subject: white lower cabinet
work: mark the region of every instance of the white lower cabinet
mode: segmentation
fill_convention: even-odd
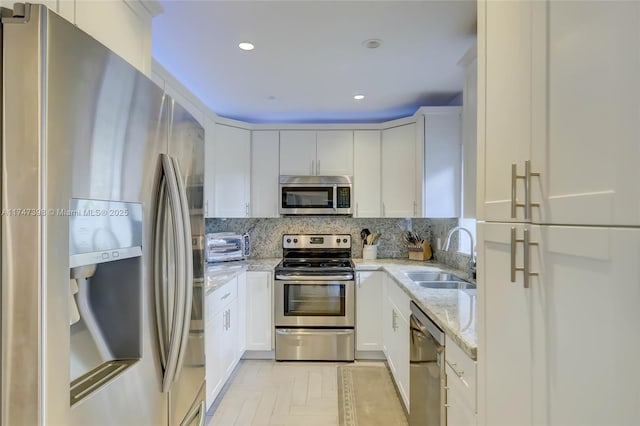
[[[385,272],[375,271],[368,271],[364,272],[357,272],[356,277],[356,351],[379,351],[383,350],[383,320],[380,314],[383,307],[383,284]]]
[[[445,369],[447,388],[446,393],[447,403],[446,401],[447,426],[475,426],[477,422],[476,412],[477,408],[476,377],[476,362],[469,358],[457,344],[452,339],[447,339],[445,351]]]
[[[383,319],[383,328],[384,350],[389,366],[405,407],[409,410],[409,374],[410,330],[409,326],[410,304],[410,297],[404,293],[390,276],[385,274],[384,278]]]
[[[273,338],[274,328],[273,324],[272,273],[266,272],[246,272],[246,310],[245,314],[246,322],[246,350],[265,351],[271,351],[273,348]]]
[[[205,363],[206,385],[206,400],[207,408],[210,407],[241,357],[238,350],[240,329],[238,310],[238,277],[234,277],[216,290],[206,295],[205,302]]]

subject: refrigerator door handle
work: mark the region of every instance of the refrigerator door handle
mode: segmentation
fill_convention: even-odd
[[[168,299],[166,278],[164,272],[165,243],[166,237],[167,218],[166,214],[167,196],[166,181],[163,170],[160,180],[157,200],[156,211],[154,237],[154,286],[155,314],[160,356],[163,369],[166,368],[167,360],[167,346],[169,342],[169,334],[165,304]]]
[[[182,217],[181,223],[183,235],[184,262],[185,266],[184,271],[184,281],[182,285],[185,296],[182,313],[183,321],[180,342],[180,349],[178,353],[176,372],[174,377],[174,381],[178,379],[181,371],[184,357],[187,348],[191,314],[193,291],[193,261],[191,235],[190,216],[186,192],[181,172],[177,160],[172,158],[173,167],[175,174],[180,202]]]
[[[170,333],[162,386],[163,392],[169,391],[178,371],[178,359],[183,339],[184,319],[185,287],[182,282],[185,277],[185,256],[183,216],[178,185],[173,163],[170,157],[165,154],[161,154],[162,167],[167,189],[169,206],[172,214],[173,224],[172,232],[175,243],[174,247],[176,255],[176,285],[171,318],[173,319]],[[169,312],[166,308],[163,314],[168,316]],[[167,293],[171,289],[162,289]]]
[[[198,404],[194,405],[190,411],[189,411],[184,419],[179,426],[187,426],[192,425],[193,422],[197,417],[198,421],[197,426],[205,426],[206,414],[206,410],[205,401],[203,400]]]

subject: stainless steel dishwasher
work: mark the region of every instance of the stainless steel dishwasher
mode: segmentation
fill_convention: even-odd
[[[426,315],[415,303],[411,301],[410,332],[410,412],[409,426],[446,426],[446,410],[444,405],[446,400],[445,387],[446,382],[444,357],[445,333],[435,324]]]

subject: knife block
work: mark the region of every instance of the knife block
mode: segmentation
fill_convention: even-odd
[[[422,261],[431,259],[432,255],[432,251],[430,246],[428,242],[423,242],[422,247],[410,248],[408,250],[410,260],[418,260]]]

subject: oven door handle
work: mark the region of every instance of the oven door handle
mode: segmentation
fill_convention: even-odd
[[[343,330],[335,329],[314,329],[311,331],[292,328],[276,328],[275,333],[281,335],[317,335],[321,334],[342,335],[349,335],[354,333],[354,330],[352,328]]]
[[[293,275],[285,274],[276,274],[275,277],[276,280],[287,281],[320,281],[324,282],[329,281],[351,281],[355,278],[353,274],[335,275],[301,275],[297,274]]]

